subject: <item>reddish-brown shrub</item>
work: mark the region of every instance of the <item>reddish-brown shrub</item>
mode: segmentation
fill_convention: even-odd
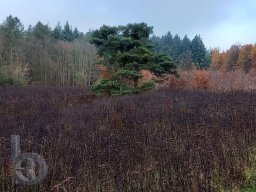
[[[193,70],[185,71],[183,70],[179,71],[179,79],[171,75],[165,78],[164,87],[168,87],[172,89],[206,89],[212,91],[226,91],[239,90],[250,91],[256,89],[256,70],[252,69],[249,73],[245,73],[244,71],[240,70],[224,72],[225,71],[207,70],[209,71],[203,70]]]
[[[197,89],[206,89],[208,88],[209,78],[209,73],[205,70],[194,70],[193,72],[192,70],[193,80],[193,87]]]
[[[184,78],[182,78],[182,76],[179,78],[175,77],[174,75],[170,75],[168,78],[168,87],[172,89],[184,89],[186,84],[186,82]]]
[[[209,80],[209,75],[207,71],[203,70],[191,70],[189,71],[179,71],[179,78],[174,77],[176,76],[171,75],[166,78],[167,83],[165,83],[169,88],[174,89],[206,89],[208,88]]]
[[[98,70],[99,68],[100,73],[100,77],[107,79],[111,78],[110,77],[110,75],[109,71],[106,66],[102,65],[99,65]]]
[[[141,86],[145,83],[151,81],[157,77],[148,70],[141,70],[140,72],[143,77],[139,80],[139,86]]]

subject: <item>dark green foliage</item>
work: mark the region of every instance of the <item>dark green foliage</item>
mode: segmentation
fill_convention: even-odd
[[[207,50],[206,49],[201,37],[197,35],[196,35],[194,39],[192,41],[191,46],[191,50],[193,58],[193,60],[194,64],[200,68],[200,69],[207,68],[206,57]]]
[[[99,30],[95,30],[92,34],[92,38],[91,42],[96,45],[98,49],[98,53],[104,60],[103,64],[107,66],[108,70],[111,74],[110,78],[103,81],[106,88],[108,93],[110,88],[106,82],[110,80],[112,86],[113,81],[118,82],[121,90],[127,89],[129,94],[132,92],[137,92],[137,90],[143,90],[138,87],[138,81],[142,76],[139,71],[146,68],[158,76],[162,76],[167,73],[176,74],[176,67],[170,58],[165,55],[161,54],[157,54],[152,51],[152,46],[149,38],[153,31],[153,28],[146,25],[146,23],[136,23],[123,26],[114,27],[103,25]],[[96,88],[100,88],[98,92],[104,92],[101,86],[94,86],[93,90],[96,91]],[[116,89],[116,86],[111,88]]]
[[[187,36],[186,34],[182,40],[181,45],[181,51],[184,52],[192,50],[191,49],[191,41]]]
[[[80,33],[77,28],[75,28],[72,33],[72,40],[74,40],[78,38],[80,34]]]
[[[122,26],[118,28],[124,29],[123,30],[123,36],[126,37],[141,41],[142,40],[148,40],[150,35],[153,33],[153,27],[149,27],[146,23],[135,23],[133,24],[129,24],[126,26]]]
[[[67,41],[72,41],[73,39],[73,33],[71,27],[67,21],[64,27],[63,34],[63,39]]]
[[[9,65],[4,66],[0,67],[0,86],[22,86],[26,84],[27,83],[24,79],[20,79],[16,77],[14,73],[13,75],[13,66]]]
[[[23,25],[17,17],[14,17],[11,15],[6,18],[6,19],[0,27],[1,27],[0,29],[4,37],[6,42],[5,41],[6,46],[13,46],[17,43],[17,39],[20,39],[22,37],[22,33],[24,29],[24,27]]]
[[[172,58],[173,58],[174,63],[180,68],[185,69],[190,69],[194,65],[198,66],[198,68],[206,68],[210,66],[211,60],[210,55],[206,49],[204,44],[200,36],[195,36],[195,38],[191,41],[186,34],[182,40],[177,34],[173,37],[171,33],[169,31],[168,33],[160,38],[160,37],[153,36],[151,39],[155,51],[166,54]]]
[[[150,38],[152,46],[153,46],[154,51],[159,52],[161,52],[162,48],[162,38],[155,36],[154,36]]]
[[[32,34],[36,39],[41,40],[41,41],[44,45],[48,43],[50,41],[51,41],[52,36],[52,32],[50,27],[47,25],[45,25],[40,22],[38,22],[33,29]]]
[[[103,93],[111,95],[113,90],[114,91],[116,92],[123,88],[119,87],[121,86],[117,81],[104,79],[100,79],[99,83],[95,84],[92,86],[92,90],[96,93]]]
[[[0,76],[0,86],[8,87],[11,86],[23,86],[27,83],[25,82],[23,82],[13,77],[4,76]]]
[[[6,19],[0,26],[0,34],[1,34],[3,38],[1,41],[3,47],[0,54],[1,54],[0,58],[2,58],[0,62],[1,62],[0,65],[13,65],[17,55],[19,51],[19,47],[21,46],[22,38],[24,34],[23,33],[24,28],[22,24],[18,18],[10,15]]]
[[[138,78],[142,78],[142,75],[137,71],[130,70],[126,70],[120,69],[122,70],[117,71],[113,76],[114,79],[118,79],[125,78],[129,79]]]
[[[67,21],[62,30],[62,27],[59,22],[58,22],[57,26],[54,29],[52,33],[53,38],[57,40],[61,40],[70,42],[75,40],[75,39],[79,38],[82,33],[79,32],[77,28],[76,28],[73,30],[71,26],[70,26],[68,22]]]
[[[182,43],[180,38],[177,34],[173,37],[171,33],[169,31],[168,33],[160,38],[159,37],[155,37],[151,38],[151,40],[153,43],[155,51],[166,54],[170,57],[173,58],[174,61],[177,65],[179,62],[179,55],[181,54],[182,48]]]
[[[172,52],[175,63],[178,63],[179,62],[179,58],[182,52],[182,42],[179,36],[176,34],[173,39],[173,41]]]
[[[112,27],[104,25],[98,30],[95,30],[92,34],[93,40],[92,38],[92,43],[93,43],[97,46],[99,47],[105,44],[108,39],[108,38],[111,34],[113,36],[118,34],[118,28],[116,27]]]
[[[95,83],[92,87],[92,91],[97,94],[103,94],[115,96],[130,95],[135,93],[139,93],[140,91],[139,89],[133,88],[120,83],[116,80],[100,79],[98,83]]]
[[[152,65],[149,65],[150,67],[153,66],[153,68],[151,68],[151,71],[155,73],[158,76],[163,76],[163,75],[168,73],[169,74],[177,74],[176,71],[176,67],[174,63],[167,55],[163,54],[156,54],[153,56],[153,60],[151,62]]]
[[[56,27],[55,27],[53,31],[53,35],[54,39],[63,40],[64,39],[63,35],[63,31],[61,26],[59,22],[58,23]]]
[[[155,87],[155,83],[150,81],[151,82],[147,82],[142,85],[140,89],[143,91],[148,90],[150,90],[154,88]]]

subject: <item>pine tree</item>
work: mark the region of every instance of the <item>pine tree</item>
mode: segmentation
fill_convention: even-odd
[[[59,21],[56,27],[55,27],[53,31],[53,35],[54,39],[61,40],[65,39],[64,38],[64,36],[62,28],[60,24],[60,23]]]
[[[182,42],[179,36],[179,35],[176,34],[173,39],[172,52],[171,54],[175,62],[175,63],[179,63],[180,56],[182,53]]]
[[[187,36],[186,34],[182,40],[181,45],[181,52],[183,53],[189,51],[190,51],[191,47],[191,41]]]
[[[104,92],[113,95],[119,95],[135,93],[139,92],[145,89],[153,88],[153,83],[147,83],[140,87],[138,87],[138,81],[142,76],[139,71],[146,68],[158,76],[162,76],[166,73],[176,73],[176,68],[172,60],[165,55],[161,54],[157,54],[152,51],[152,46],[150,42],[149,37],[152,32],[152,27],[148,27],[146,23],[135,23],[117,27],[103,26],[98,30],[94,31],[92,37],[93,37],[92,42],[97,46],[99,55],[104,58],[104,64],[108,69],[108,70],[111,75],[109,79],[102,79],[99,84],[94,85],[93,90],[100,93]]]
[[[0,53],[0,85],[20,85],[25,83],[25,78],[19,76],[20,74],[20,70],[18,69],[22,69],[25,65],[25,60],[22,48],[24,37],[25,37],[24,28],[22,24],[18,18],[10,15],[6,19],[1,25],[0,28],[0,40],[2,41],[0,44],[2,44],[0,48],[1,48]]]
[[[170,31],[166,34],[167,35],[162,36],[161,41],[163,42],[161,43],[162,47],[161,52],[166,54],[170,56],[170,57],[174,56],[172,55],[173,49],[173,37]]]
[[[11,16],[8,16],[1,26],[0,30],[1,30],[3,37],[3,45],[4,51],[2,52],[2,56],[4,63],[2,64],[10,65],[8,64],[12,65],[13,64],[15,55],[17,55],[18,49],[19,45],[20,47],[21,40],[23,36],[24,27],[23,26],[19,19],[10,15]]]
[[[51,28],[47,25],[45,25],[40,22],[38,22],[33,29],[33,32],[32,33],[35,38],[39,40],[41,40],[41,41],[44,45],[48,43],[50,40],[51,42],[52,37],[52,33]]]
[[[73,40],[73,34],[72,29],[68,22],[66,22],[66,23],[63,30],[63,40],[68,41],[69,42]]]
[[[201,37],[198,35],[196,35],[192,41],[191,46],[191,50],[193,57],[193,61],[196,66],[198,66],[198,68],[203,69],[201,68],[205,68],[207,67],[206,58],[206,49]]]
[[[72,40],[74,40],[78,38],[80,34],[77,28],[76,27],[72,33]]]
[[[183,52],[181,56],[180,57],[178,66],[182,69],[183,69],[187,70],[192,69],[193,60],[191,51],[190,50],[186,50],[188,51]]]
[[[161,52],[162,48],[161,42],[162,44],[161,38],[156,36],[154,36],[150,39],[151,41],[151,43],[154,49],[154,51],[159,52]]]

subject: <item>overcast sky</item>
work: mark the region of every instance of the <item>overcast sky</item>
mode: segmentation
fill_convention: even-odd
[[[0,0],[0,23],[9,15],[17,16],[26,27],[30,24],[34,25],[39,21],[47,23],[53,28],[59,20],[63,26],[67,20],[73,27],[77,27],[81,31],[86,32],[90,29],[95,29],[104,24],[111,25],[122,25],[135,22],[145,22],[154,27],[154,33],[159,36],[171,31],[172,34],[178,34],[182,36],[186,34],[192,39],[196,34],[200,34],[208,48],[213,47],[219,47],[225,50],[235,43],[256,43],[256,0],[124,0],[32,0]]]

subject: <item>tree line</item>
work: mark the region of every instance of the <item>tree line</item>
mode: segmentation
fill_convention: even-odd
[[[224,51],[221,52],[218,48],[213,49],[211,53],[212,58],[211,61],[211,68],[215,70],[225,71],[229,71],[242,70],[247,73],[252,70],[256,70],[256,45],[250,44],[246,44],[248,45],[232,45],[228,50]]]
[[[81,85],[90,85],[95,77],[96,57],[96,50],[94,46],[90,44],[88,34],[80,33],[77,28],[72,29],[72,28],[67,21],[63,28],[59,22],[53,30],[46,24],[39,22],[34,26],[30,26],[26,30],[18,18],[10,15],[0,25],[0,85],[31,84],[64,86]]]
[[[222,52],[216,48],[208,50],[205,45],[200,35],[196,35],[191,41],[186,34],[182,39],[178,34],[173,36],[170,32],[160,37],[152,35],[152,29],[147,28],[146,24],[138,25],[131,25],[116,27],[103,26],[103,31],[98,31],[98,38],[97,35],[97,30],[84,33],[80,32],[76,27],[74,29],[67,21],[63,27],[59,22],[53,29],[48,25],[39,22],[34,26],[29,26],[26,30],[18,18],[10,15],[0,24],[0,85],[14,85],[19,84],[70,86],[81,85],[91,85],[98,77],[97,63],[106,64],[118,65],[129,69],[125,75],[134,76],[134,84],[137,84],[138,70],[142,68],[135,66],[139,64],[144,68],[160,75],[167,70],[158,66],[160,62],[178,66],[177,68],[188,70],[192,68],[203,69],[210,68],[216,70],[227,71],[241,69],[248,73],[252,69],[256,68],[256,45],[234,45],[226,51]],[[133,37],[136,33],[140,36],[147,31],[149,35],[142,36],[144,38]],[[96,40],[106,41],[106,46],[102,46],[101,42]],[[140,47],[134,53],[132,47]],[[150,61],[150,65],[145,66],[146,61]],[[109,32],[110,37],[103,37]],[[129,34],[133,29],[135,34]],[[101,46],[101,50],[95,48]]]
[[[160,37],[154,36],[150,39],[153,43],[154,49],[158,52],[167,54],[167,55],[173,59],[178,68],[185,69],[190,69],[193,67],[195,67],[199,69],[204,69],[208,68],[211,62],[211,55],[210,50],[207,50],[203,41],[200,35],[196,35],[192,40],[189,39],[187,35],[185,35],[182,39],[177,33],[174,37],[169,31],[167,34]]]

